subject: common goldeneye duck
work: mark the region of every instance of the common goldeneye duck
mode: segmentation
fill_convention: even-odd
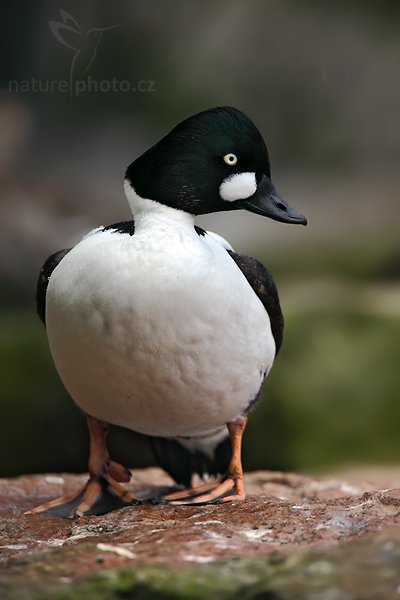
[[[86,414],[90,434],[89,481],[79,489],[30,511],[34,513],[47,513],[65,516],[98,514],[140,502],[121,484],[130,480],[130,471],[110,458],[105,441],[109,424],[117,424],[149,436],[158,462],[179,483],[187,488],[163,497],[163,501],[175,504],[198,504],[245,499],[240,447],[249,409],[253,407],[282,342],[283,319],[275,284],[265,267],[255,259],[236,252],[224,238],[195,226],[195,216],[211,212],[244,209],[284,222],[306,224],[306,218],[279,196],[271,181],[269,155],[260,132],[245,114],[231,106],[206,110],[183,121],[126,169],[125,189],[134,220],[96,228],[73,248],[54,253],[45,263],[38,279],[37,312],[46,326],[50,349],[57,370],[71,397]],[[223,475],[196,488],[190,488],[193,473]]]

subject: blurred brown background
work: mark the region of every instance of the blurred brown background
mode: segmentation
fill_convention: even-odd
[[[236,249],[261,258],[275,276],[287,322],[283,349],[265,387],[264,400],[252,416],[246,440],[246,468],[276,468],[315,471],[352,463],[400,462],[400,283],[399,196],[400,122],[400,5],[395,2],[327,2],[283,0],[176,1],[62,2],[22,0],[18,3],[4,2],[0,8],[1,55],[0,132],[0,396],[0,474],[53,470],[82,470],[86,468],[86,433],[82,416],[65,392],[53,368],[44,329],[34,313],[34,291],[40,266],[51,252],[74,244],[91,228],[130,217],[122,186],[125,166],[184,117],[210,106],[229,104],[244,110],[261,129],[270,150],[273,180],[281,194],[310,218],[307,229],[290,227],[244,213],[218,214],[199,219],[199,224],[226,236]],[[146,465],[152,458],[136,436],[120,430],[112,435],[116,455],[130,465]]]

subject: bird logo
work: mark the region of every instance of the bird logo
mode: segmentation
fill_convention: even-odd
[[[83,75],[87,73],[95,61],[97,50],[103,37],[104,32],[110,30],[121,27],[122,23],[105,27],[93,27],[86,31],[83,30],[75,18],[64,9],[60,9],[61,21],[49,21],[49,27],[52,33],[59,43],[74,52],[71,64],[69,76],[69,83],[71,93],[72,91],[72,85],[77,75]]]

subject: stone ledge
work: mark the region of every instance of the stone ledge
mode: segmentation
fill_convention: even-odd
[[[343,580],[338,589],[342,595],[321,595],[321,599],[383,598],[400,598],[400,504],[400,469],[350,472],[338,478],[320,479],[276,472],[255,472],[245,476],[249,498],[242,504],[176,507],[146,504],[136,507],[128,507],[106,515],[70,520],[57,517],[21,514],[27,509],[77,486],[85,475],[39,475],[0,480],[0,599],[41,598],[52,597],[71,598],[82,591],[82,597],[103,599],[121,597],[118,588],[127,586],[130,591],[126,597],[192,598],[233,598],[238,591],[249,584],[247,598],[254,598],[257,590],[274,591],[268,598],[308,598],[308,595],[285,596],[285,587],[302,578],[304,591],[314,581],[332,588],[333,582]],[[130,487],[143,498],[151,496],[155,490],[171,486],[171,481],[160,469],[136,470]],[[385,587],[386,596],[360,595],[361,587],[370,594],[376,588]],[[88,594],[88,585],[99,589],[98,595]],[[368,563],[377,565],[370,573]],[[352,579],[359,581],[358,587],[353,586]]]

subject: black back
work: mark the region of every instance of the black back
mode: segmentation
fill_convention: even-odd
[[[135,224],[134,220],[126,220],[120,222],[103,227],[101,231],[104,231],[113,230],[119,233],[123,234],[127,234],[131,236],[133,236],[135,231]]]

